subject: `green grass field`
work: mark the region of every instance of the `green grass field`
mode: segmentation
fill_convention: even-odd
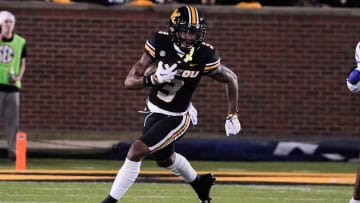
[[[325,203],[347,203],[352,193],[352,186],[328,186],[288,185],[226,185],[216,184],[212,191],[213,203],[311,203],[309,202],[317,203],[321,202]],[[0,203],[56,203],[98,203],[109,193],[112,183],[110,182],[36,182],[0,181]],[[215,162],[191,161],[192,165],[198,170],[217,171],[263,171],[286,172],[302,172],[355,173],[357,165],[353,163],[331,162]],[[120,202],[129,203],[140,203],[144,202],[149,203],[185,203],[198,202],[194,193],[188,185],[184,184],[146,183],[135,183]],[[79,170],[117,170],[121,165],[122,161],[96,160],[48,159],[28,159],[28,169],[72,169]],[[141,169],[148,170],[160,170],[152,161],[144,161]],[[4,159],[0,159],[0,169],[14,169],[13,163]]]
[[[308,203],[312,202],[317,203],[346,203],[351,195],[351,187],[317,186],[276,186],[272,185],[268,186],[244,185],[215,185],[212,191],[213,203],[271,203]],[[23,203],[27,202],[35,203],[39,202],[44,203],[99,203],[108,193],[112,183],[75,183],[35,182],[0,182],[0,203],[7,203],[14,202]],[[188,185],[182,184],[154,184],[136,183],[130,189],[123,199],[119,202],[130,203],[185,203],[198,202],[194,193]]]

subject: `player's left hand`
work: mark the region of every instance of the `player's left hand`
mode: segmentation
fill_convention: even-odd
[[[236,114],[231,114],[226,117],[225,128],[226,134],[227,136],[236,135],[241,131],[241,125]]]

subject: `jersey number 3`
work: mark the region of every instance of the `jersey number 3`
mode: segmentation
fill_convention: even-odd
[[[161,100],[165,102],[169,103],[175,98],[177,91],[179,91],[184,84],[184,81],[183,81],[179,79],[175,78],[171,83],[166,83],[157,93],[157,97]]]

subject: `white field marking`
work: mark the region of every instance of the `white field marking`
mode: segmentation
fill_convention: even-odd
[[[218,168],[219,173],[221,171],[229,171],[244,172],[248,172],[248,170],[242,169],[237,169],[233,168],[235,169],[223,168]],[[216,172],[217,171],[213,172],[216,173]]]
[[[21,203],[44,203],[44,201],[40,202],[27,202],[21,201]],[[56,201],[49,201],[51,202],[47,201],[46,203],[60,203]],[[11,202],[7,202],[10,203],[14,203],[14,201],[9,201]],[[0,203],[7,203],[5,202],[4,202],[0,201]]]
[[[38,191],[36,190],[46,191],[82,191],[85,189],[75,188],[70,188],[66,187],[68,188],[63,187],[65,188],[51,187],[42,186],[38,187],[34,187],[30,190],[33,191]]]
[[[314,173],[314,171],[310,170],[302,169],[304,170],[294,170],[288,172],[299,173]],[[315,173],[317,173],[316,171]]]
[[[214,171],[214,173],[222,171],[231,172],[233,171],[238,172],[253,172],[253,170],[240,169],[232,168],[219,168],[218,171]],[[317,173],[312,170],[308,170],[304,169],[305,170],[295,170],[287,171],[290,173]],[[274,172],[274,174],[279,173],[283,173],[281,172]],[[260,172],[266,172],[264,171],[257,171]],[[287,173],[286,171],[285,173]]]
[[[37,197],[40,195],[38,194],[18,194],[15,196],[20,197],[27,197],[25,198],[32,197]],[[64,195],[64,197],[82,197],[85,195],[81,194],[68,194]],[[48,194],[44,195],[44,194],[40,196],[45,197],[51,197],[54,195]],[[2,203],[1,200],[0,203]]]
[[[152,199],[150,198],[156,199],[160,199],[158,198],[163,199],[167,199],[173,197],[169,195],[144,195],[142,196],[137,196],[136,199],[150,199],[148,198]]]
[[[158,195],[142,195],[144,196],[139,196],[135,197],[135,200],[140,200],[138,201],[142,202],[145,200],[143,199],[150,200],[152,202],[151,200],[158,200],[160,199],[165,200],[169,200],[175,198],[172,196],[168,196],[170,195],[165,196],[164,194],[164,196]],[[188,200],[192,200],[196,197],[183,197],[180,199],[178,198],[180,197],[176,197],[176,201],[177,200],[183,200],[183,202],[191,202]],[[123,198],[126,199],[126,196]],[[130,197],[129,199],[131,199]]]
[[[330,199],[319,198],[293,198],[295,197],[287,198],[281,197],[281,201],[284,202],[298,202],[309,201],[313,202],[324,201],[328,202],[329,200]],[[266,200],[280,200],[280,196],[279,198],[263,197],[254,197],[251,199]],[[334,201],[334,202],[338,200],[339,201],[343,200],[344,199],[339,199],[333,198],[330,200]]]
[[[295,187],[289,186],[291,187],[285,186],[279,186],[271,185],[273,186],[261,185],[250,185],[246,186],[246,185],[243,187],[258,188],[272,190],[298,190],[307,191],[311,191],[311,188],[309,187],[304,187],[298,186],[300,187]]]
[[[95,170],[95,167],[87,166],[89,167],[69,167],[70,169],[83,170]]]
[[[306,200],[327,201],[328,201],[328,199],[318,198],[295,198],[291,197],[293,198],[276,197],[251,197],[251,199],[264,200],[280,200],[278,199],[284,200],[291,200],[291,202],[295,201]],[[284,201],[286,202],[288,201]]]
[[[273,186],[259,185],[251,185],[247,186],[242,186],[244,187],[257,188],[264,189],[281,191],[285,192],[290,190],[297,191],[309,192],[314,193],[314,192],[319,193],[339,193],[339,191],[334,189],[335,190],[325,190],[321,188],[318,189],[305,186],[296,186],[298,187],[290,186],[277,186],[271,185]],[[347,194],[346,190],[342,192],[345,194]]]
[[[0,201],[0,203],[13,203],[13,201]],[[20,203],[44,203],[42,202],[23,202],[23,201]]]

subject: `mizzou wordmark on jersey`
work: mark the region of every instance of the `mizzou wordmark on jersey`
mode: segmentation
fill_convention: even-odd
[[[220,67],[220,58],[217,52],[212,45],[202,42],[199,47],[193,49],[190,53],[186,54],[176,47],[173,43],[170,36],[165,32],[158,32],[153,35],[146,41],[145,46],[146,53],[152,58],[154,62],[161,61],[171,66],[172,64],[177,63],[178,65],[177,70],[178,72],[174,80],[170,83],[166,83],[151,87],[151,88],[148,100],[160,108],[172,112],[185,112],[189,105],[192,95],[196,88],[200,80],[203,75],[210,74],[215,71]]]

